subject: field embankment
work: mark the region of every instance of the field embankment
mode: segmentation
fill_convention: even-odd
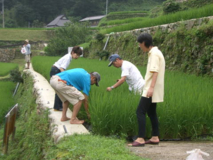
[[[52,35],[53,34],[53,30],[41,29],[27,29],[29,28],[24,29],[20,29],[16,28],[18,29],[0,29],[0,40],[5,41],[24,41],[25,39],[29,39],[31,41],[49,41],[49,39]]]

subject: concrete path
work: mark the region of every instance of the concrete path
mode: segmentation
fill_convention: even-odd
[[[130,151],[139,156],[144,158],[148,158],[150,160],[186,160],[186,158],[191,154],[187,154],[187,151],[191,151],[195,149],[202,149],[200,150],[209,154],[209,156],[202,155],[203,159],[204,160],[213,160],[213,142],[207,142],[203,141],[203,142],[182,141],[178,142],[172,141],[168,142],[163,141],[158,145],[145,145],[145,147],[129,147]],[[194,159],[189,159],[192,160]]]
[[[37,98],[36,100],[37,105],[46,109],[49,109],[49,117],[50,119],[52,136],[53,136],[55,142],[57,142],[63,137],[68,135],[79,134],[87,134],[89,133],[87,129],[82,125],[80,124],[78,125],[74,124],[70,124],[69,121],[62,122],[60,121],[62,112],[60,111],[55,111],[53,110],[54,102],[55,92],[46,79],[40,74],[34,71],[32,66],[30,66],[30,69],[26,69],[23,71],[28,73],[32,76],[34,83],[34,95],[35,93]],[[68,117],[71,117],[72,113],[70,109],[68,109],[67,114]]]

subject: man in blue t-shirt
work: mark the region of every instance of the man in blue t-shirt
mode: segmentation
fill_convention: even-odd
[[[83,124],[85,120],[79,120],[78,121],[77,116],[83,101],[84,103],[85,109],[89,118],[90,118],[90,116],[88,110],[88,98],[91,85],[96,84],[96,86],[99,86],[100,77],[100,73],[94,72],[89,73],[85,70],[81,68],[77,68],[75,69],[71,69],[57,74],[51,77],[50,82],[51,85],[63,103],[63,108],[61,121],[66,121],[70,119],[70,123],[73,124]],[[73,106],[73,110],[71,119],[66,116],[67,109],[69,105],[70,102]]]

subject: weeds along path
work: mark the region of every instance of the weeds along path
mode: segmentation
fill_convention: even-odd
[[[49,115],[51,130],[52,135],[55,141],[56,142],[57,142],[63,137],[69,135],[78,134],[89,133],[87,129],[82,125],[70,124],[69,121],[63,122],[60,121],[62,112],[58,111],[54,111],[53,108],[54,102],[55,92],[52,88],[47,80],[40,74],[34,71],[32,66],[30,66],[30,69],[26,69],[23,71],[29,73],[32,77],[34,82],[34,86],[33,86],[35,94],[36,94],[36,104],[37,104],[45,109],[48,109],[49,111]],[[71,117],[72,113],[70,109],[68,109],[67,114],[68,117]]]

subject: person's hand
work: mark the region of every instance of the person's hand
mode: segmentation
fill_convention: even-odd
[[[107,91],[111,91],[113,89],[111,87],[107,87]]]
[[[149,98],[153,96],[153,94],[154,88],[152,88],[150,87],[147,93],[147,98]]]

